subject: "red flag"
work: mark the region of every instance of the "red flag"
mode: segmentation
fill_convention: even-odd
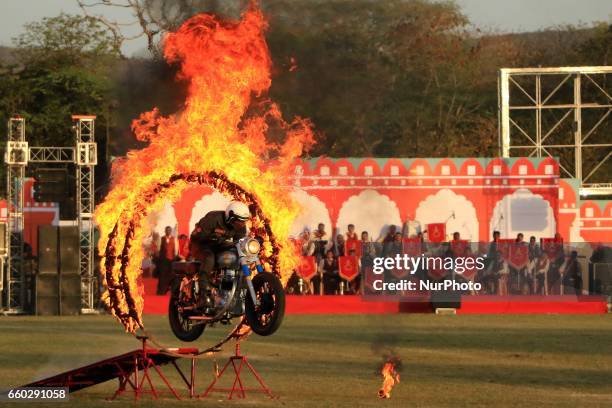
[[[478,271],[476,261],[476,257],[473,255],[469,255],[465,256],[465,265],[469,265],[470,267],[465,266],[465,270],[464,271],[461,275],[466,279],[470,281],[474,280]]]
[[[507,262],[509,261],[510,255],[510,249],[511,245],[516,241],[513,239],[498,239],[497,242],[497,249],[501,254],[502,258]]]
[[[317,273],[316,260],[314,256],[302,256],[300,260],[301,260],[300,264],[297,271],[300,276],[304,279],[308,281],[314,277]]]
[[[544,253],[546,253],[549,259],[556,259],[563,247],[563,240],[554,238],[541,238],[541,248]]]
[[[403,238],[403,254],[406,254],[412,257],[419,257],[422,253],[421,238]]]
[[[350,255],[358,257],[361,257],[362,249],[362,244],[360,240],[352,239],[350,239],[346,241],[345,246],[345,254],[350,256]]]
[[[528,246],[524,243],[515,243],[510,245],[510,255],[507,261],[511,266],[515,268],[520,269],[524,268],[529,262],[529,253]]]
[[[437,280],[441,279],[446,273],[444,266],[444,257],[431,257],[427,259],[428,272],[429,276]]]
[[[404,269],[392,268],[391,271],[392,275],[399,279],[401,279],[405,278],[409,276],[410,272],[409,270]]]
[[[357,256],[339,256],[338,259],[339,271],[339,275],[344,279],[351,281],[356,278],[359,273],[359,265]]]
[[[374,285],[374,281],[379,280],[384,280],[384,275],[382,274],[375,274],[373,271],[373,267],[369,266],[365,266],[367,267],[364,267],[363,286],[365,289],[369,289],[371,291],[375,291]]]
[[[427,230],[429,241],[437,243],[445,241],[446,237],[445,223],[435,223],[431,224],[427,224]]]
[[[462,257],[465,256],[467,248],[468,248],[469,242],[468,240],[452,240],[450,244],[451,244],[451,250],[454,256],[458,257]]]

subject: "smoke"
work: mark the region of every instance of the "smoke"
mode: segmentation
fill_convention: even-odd
[[[390,362],[394,365],[396,371],[400,372],[402,368],[402,360],[399,354],[396,350],[396,347],[399,342],[398,338],[394,336],[385,334],[381,334],[377,339],[375,339],[371,345],[371,349],[374,354],[380,356],[381,361],[380,362],[376,369],[376,374],[379,375],[384,364]]]

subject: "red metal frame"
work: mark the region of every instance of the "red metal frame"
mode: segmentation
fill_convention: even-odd
[[[154,399],[158,399],[160,394],[170,392],[176,399],[180,400],[180,397],[151,357],[149,355],[160,352],[155,349],[148,349],[146,346],[147,337],[143,336],[137,336],[142,343],[141,353],[134,353],[133,358],[133,369],[127,372],[118,364],[116,364],[119,371],[119,386],[113,395],[108,400],[113,400],[123,393],[132,391],[136,400],[138,400],[142,394],[151,394]],[[158,391],[151,380],[149,369],[154,369],[167,387],[169,391]],[[183,374],[173,359],[172,362],[181,375]],[[145,389],[144,380],[148,382],[150,389]],[[141,368],[143,371],[142,379],[139,379],[139,372]],[[193,376],[192,381],[190,389],[193,387]],[[132,389],[128,390],[127,385]]]
[[[220,372],[215,377],[202,396],[203,397],[207,397],[213,392],[224,392],[229,391],[228,399],[232,399],[235,392],[238,398],[246,399],[246,391],[263,392],[271,398],[275,398],[271,391],[266,385],[258,373],[248,361],[246,356],[240,354],[240,343],[236,341],[235,351],[235,355],[230,357]],[[235,378],[231,388],[214,388],[215,385],[221,378],[226,371],[231,364],[235,374]],[[253,375],[260,384],[260,388],[252,388],[244,387],[241,377],[242,370],[245,366]],[[238,360],[240,364],[236,364]]]

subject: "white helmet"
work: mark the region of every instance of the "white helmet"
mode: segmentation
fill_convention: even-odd
[[[242,202],[238,201],[232,201],[227,207],[225,211],[225,215],[227,222],[231,222],[233,220],[245,221],[249,219],[251,215],[248,206]]]

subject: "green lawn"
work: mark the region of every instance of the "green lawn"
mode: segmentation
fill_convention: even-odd
[[[111,406],[276,406],[280,407],[383,406],[459,407],[464,406],[556,406],[612,406],[612,315],[587,316],[445,316],[404,314],[380,316],[288,316],[278,333],[266,339],[253,334],[241,347],[279,399],[271,400],[254,393],[245,401],[226,401],[222,393],[203,401],[186,400],[179,402],[166,398],[155,403],[134,403],[126,396],[119,403],[103,400],[113,392],[117,382],[113,381],[72,394],[70,403],[48,404],[44,406],[106,407]],[[5,388],[26,383],[36,378],[137,348],[138,344],[111,316],[87,316],[70,318],[0,317],[0,384]],[[402,359],[401,383],[395,387],[390,400],[379,400],[376,395],[382,381],[377,372],[382,352],[391,347]],[[145,324],[164,345],[179,345],[168,332],[165,317],[146,317]],[[212,360],[199,361],[199,388],[202,392],[212,375]],[[229,346],[217,359],[221,365],[232,350]],[[222,336],[222,331],[218,329],[203,336],[209,338]],[[180,386],[178,378],[172,376],[173,384]]]

